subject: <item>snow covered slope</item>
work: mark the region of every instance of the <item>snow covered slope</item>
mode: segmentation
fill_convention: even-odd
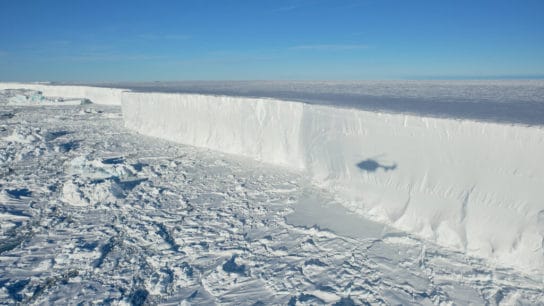
[[[0,90],[11,89],[29,89],[39,91],[45,96],[50,97],[59,97],[71,99],[84,98],[91,100],[92,103],[111,105],[120,105],[122,93],[125,89],[104,88],[85,86],[59,85],[55,85],[32,83],[0,83]]]
[[[126,127],[141,133],[183,143],[246,156],[270,163],[301,169],[309,173],[315,183],[333,191],[350,209],[443,245],[532,273],[544,273],[544,162],[544,128],[396,114],[388,114],[276,100],[204,95],[125,92],[122,107]]]

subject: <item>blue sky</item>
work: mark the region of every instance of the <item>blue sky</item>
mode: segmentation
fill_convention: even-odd
[[[138,1],[70,0],[0,0],[0,81],[127,81],[185,80],[310,79],[408,79],[459,78],[519,78],[544,76],[544,1],[540,0],[332,0],[263,1],[251,0]]]

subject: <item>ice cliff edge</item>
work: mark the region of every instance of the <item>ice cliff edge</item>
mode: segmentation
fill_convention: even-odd
[[[190,94],[130,92],[125,90],[84,86],[0,83],[0,89],[17,87],[42,91],[45,95],[72,98],[87,98],[98,104],[121,105],[126,127],[139,133],[181,143],[239,155],[301,171],[308,174],[316,184],[333,192],[353,211],[442,245],[491,260],[533,274],[544,275],[544,127],[506,124],[365,111],[273,99]]]
[[[154,136],[177,142],[245,156],[262,161],[304,171],[309,174],[315,183],[335,193],[351,209],[375,220],[386,223],[439,244],[517,268],[530,273],[544,273],[544,129],[539,127],[380,113],[268,99],[188,94],[148,93],[125,92],[122,97],[122,108],[126,127],[146,135]]]

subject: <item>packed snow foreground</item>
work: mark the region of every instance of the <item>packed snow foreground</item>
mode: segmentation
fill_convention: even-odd
[[[95,103],[121,106],[124,126],[144,135],[246,157],[268,164],[297,171],[312,181],[314,186],[328,191],[345,207],[370,219],[454,250],[485,259],[501,267],[511,267],[542,282],[544,273],[544,146],[544,128],[539,125],[508,124],[374,112],[276,99],[193,94],[133,92],[121,89],[62,85],[3,83],[0,89],[31,89],[4,91],[2,98],[7,106],[59,104],[68,100],[81,107],[80,116],[102,116],[91,108],[86,109],[87,99]],[[159,175],[162,166],[145,170],[147,178],[142,178],[142,164],[129,164],[122,158],[93,159],[89,156],[75,156],[64,165],[72,178],[59,187],[61,198],[77,207],[109,203],[132,196],[127,190],[143,185],[153,174],[190,181],[185,172],[176,174],[174,170]],[[40,130],[17,128],[4,137],[4,141],[21,146],[22,153],[17,158],[1,161],[6,164],[51,150],[59,154],[73,151],[79,145],[77,141],[58,142],[73,132],[44,133]],[[225,271],[244,276],[243,264],[234,256],[222,266]],[[30,195],[23,188],[6,191],[5,198],[16,199]],[[172,248],[177,248],[176,243],[159,223],[159,233]],[[323,301],[337,301],[336,297],[316,294]],[[107,251],[117,245],[114,240],[101,248]],[[233,194],[243,190],[249,181],[233,189]],[[168,197],[170,193],[157,190],[157,198]],[[219,274],[217,279],[207,278],[206,282],[220,281],[225,275]],[[307,266],[323,267],[323,262],[316,261]],[[37,144],[26,152],[29,144]],[[295,302],[305,300],[300,295]],[[493,297],[498,303],[503,297]]]
[[[120,89],[80,86],[35,84],[18,86],[3,84],[0,88],[22,87],[39,90],[48,96],[82,97],[105,104],[121,104],[125,126],[139,133],[181,143],[248,157],[264,162],[303,171],[319,186],[330,190],[350,209],[372,219],[415,234],[430,241],[531,273],[544,274],[544,127],[529,126],[380,113],[264,98],[252,98],[206,95],[132,92]]]

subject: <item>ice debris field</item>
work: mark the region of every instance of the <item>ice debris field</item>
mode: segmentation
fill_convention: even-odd
[[[281,83],[178,83],[167,87],[160,84],[96,86],[0,83],[0,240],[0,303],[101,303],[292,304],[481,304],[544,303],[544,142],[543,81],[504,81],[500,82],[363,83],[294,83],[290,89]],[[415,107],[400,106],[403,95]],[[424,109],[433,99],[438,99],[429,112]]]

